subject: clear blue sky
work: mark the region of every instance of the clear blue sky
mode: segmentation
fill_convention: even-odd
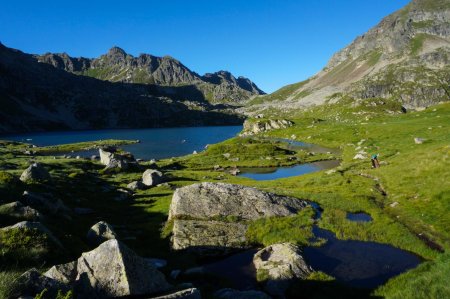
[[[302,81],[322,69],[333,53],[350,43],[356,36],[362,34],[376,24],[384,17],[407,4],[408,0],[246,0],[219,0],[101,1],[61,1],[2,1],[0,12],[0,41],[7,46],[29,53],[66,52],[72,56],[97,57],[116,44],[132,55],[147,53],[159,56],[168,55],[173,56],[197,73],[213,72],[222,69],[231,71],[236,77],[242,75],[250,78],[266,92],[271,92],[287,84]]]

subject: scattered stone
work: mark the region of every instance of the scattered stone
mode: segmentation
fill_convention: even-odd
[[[425,140],[425,139],[417,137],[415,137],[414,140],[415,144],[422,144]]]
[[[82,288],[85,293],[95,294],[102,298],[117,297],[135,295],[140,295],[164,292],[168,290],[170,286],[166,281],[163,274],[141,257],[137,255],[130,249],[123,244],[116,240],[112,239],[103,243],[98,247],[92,251],[83,253],[77,262],[77,270],[78,274],[77,279],[81,280],[83,284]]]
[[[166,179],[162,173],[160,171],[152,169],[148,169],[143,173],[142,177],[142,181],[144,185],[151,187],[159,184],[164,182]]]
[[[140,190],[141,190],[145,189],[145,185],[141,182],[143,181],[134,181],[130,183],[127,186],[127,188],[133,191]]]
[[[178,291],[165,295],[149,298],[152,299],[201,299],[201,295],[200,291],[196,288],[190,288],[184,290]]]
[[[193,152],[193,155],[199,154],[198,153],[195,149]]]
[[[76,158],[77,160],[81,159],[81,156],[77,155]]]
[[[338,171],[335,169],[331,169],[325,172],[328,176],[329,175],[336,173]]]
[[[236,176],[241,172],[238,168],[233,168],[235,169],[231,169],[229,172],[231,175]]]
[[[231,156],[231,154],[229,153],[224,153],[223,156],[227,159],[229,159]]]
[[[214,165],[213,170],[216,171],[220,170],[221,168],[221,166],[219,165]]]
[[[390,204],[390,207],[394,208],[395,207],[400,204],[398,202],[394,202]]]
[[[93,155],[89,158],[94,161],[96,160],[99,160],[100,159],[99,156],[95,155]]]
[[[366,156],[360,153],[356,154],[353,158],[353,160],[361,159],[360,160],[366,159]]]
[[[259,251],[254,255],[253,262],[257,272],[257,277],[265,281],[265,290],[271,295],[283,297],[285,292],[289,286],[290,282],[294,279],[306,279],[312,271],[311,267],[308,266],[301,255],[301,249],[296,245],[289,243],[282,243],[280,244],[273,244]]]
[[[271,297],[265,293],[260,291],[253,290],[249,290],[241,291],[229,288],[225,288],[227,289],[221,289],[217,291],[213,295],[215,299],[271,299]]]
[[[115,239],[117,238],[117,235],[111,225],[103,221],[100,221],[91,227],[88,232],[86,237],[88,241],[91,245],[98,245],[108,240]]]
[[[20,176],[20,180],[24,182],[33,181],[46,181],[51,179],[49,172],[39,163],[34,163],[28,167]]]
[[[21,202],[18,201],[6,204],[0,206],[0,214],[7,215],[11,217],[19,218],[29,220],[34,220],[41,219],[42,215],[36,210],[28,206],[24,206]]]
[[[125,201],[129,199],[133,194],[132,192],[126,189],[118,188],[117,191],[119,194],[113,199],[116,201]]]
[[[77,263],[78,262],[75,261],[64,264],[56,265],[52,267],[46,272],[45,271],[44,276],[48,277],[63,283],[68,284],[74,282],[77,276]]]

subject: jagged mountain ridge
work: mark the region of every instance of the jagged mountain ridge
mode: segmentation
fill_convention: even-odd
[[[206,99],[212,103],[239,103],[257,95],[265,94],[250,79],[243,77],[236,78],[230,73],[226,71],[220,71],[212,74],[208,73],[202,76],[192,71],[177,60],[169,56],[159,57],[147,54],[141,54],[137,57],[128,54],[122,49],[118,47],[113,47],[106,54],[102,55],[98,58],[91,59],[82,57],[76,58],[71,57],[66,53],[47,53],[43,55],[35,55],[38,61],[50,64],[56,68],[80,75],[88,76],[107,81],[116,82],[147,84],[154,84],[166,86],[195,85],[204,95]]]
[[[8,133],[29,131],[83,129],[120,128],[136,128],[237,124],[242,123],[242,119],[225,106],[213,106],[206,101],[200,91],[194,86],[190,85],[175,87],[167,87],[155,85],[115,83],[77,75],[55,68],[47,63],[39,63],[34,56],[14,49],[8,48],[0,43],[0,119],[0,133]],[[73,61],[73,68],[79,67],[76,63],[85,63],[81,60]],[[187,100],[187,98],[193,98],[199,100]]]
[[[256,102],[263,102],[256,107],[248,107],[247,110],[259,111],[268,107],[273,107],[281,109],[296,109],[322,104],[329,101],[337,101],[343,98],[351,98],[356,101],[374,98],[390,99],[401,102],[406,108],[413,108],[422,107],[442,101],[449,101],[450,95],[450,0],[414,0],[405,7],[384,18],[381,22],[366,33],[356,38],[351,44],[334,54],[324,69],[314,76],[305,81],[286,86],[270,95],[258,97]]]

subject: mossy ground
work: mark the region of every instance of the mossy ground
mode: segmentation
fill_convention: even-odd
[[[384,101],[367,101],[353,106],[340,102],[285,116],[296,122],[293,127],[266,133],[264,137],[290,138],[294,134],[298,140],[341,149],[342,164],[333,172],[322,171],[301,176],[263,182],[229,175],[226,171],[214,171],[212,167],[275,166],[336,157],[325,154],[321,156],[309,156],[307,152],[293,152],[281,143],[252,138],[236,138],[211,146],[205,151],[195,155],[158,161],[158,167],[169,176],[169,184],[136,192],[130,200],[115,201],[119,194],[117,190],[140,178],[143,170],[138,170],[103,175],[99,162],[81,159],[54,158],[37,154],[33,158],[22,153],[28,146],[20,143],[2,142],[0,146],[0,192],[4,203],[17,200],[24,190],[50,193],[60,198],[71,208],[80,207],[93,209],[95,213],[86,215],[73,215],[73,220],[49,218],[45,223],[66,247],[60,256],[43,261],[43,269],[55,263],[66,262],[78,257],[82,251],[92,249],[85,243],[85,235],[90,226],[102,219],[113,224],[122,240],[142,256],[168,259],[169,263],[165,270],[195,266],[198,262],[191,256],[169,251],[169,238],[163,231],[172,195],[175,188],[201,181],[237,183],[317,202],[324,210],[318,226],[334,231],[338,238],[367,240],[390,244],[420,255],[427,261],[417,268],[390,280],[386,285],[376,290],[374,294],[392,298],[410,298],[429,289],[433,290],[428,296],[450,294],[445,279],[449,270],[450,227],[449,144],[450,104],[441,104],[420,112],[401,113],[400,107],[394,103]],[[306,212],[293,218],[269,219],[253,223],[248,233],[254,243],[265,245],[282,241],[293,241],[304,245],[312,225],[312,215]],[[43,184],[36,183],[24,184],[17,179],[32,159],[43,163],[49,169],[53,179],[51,183]],[[338,286],[325,275],[318,275],[307,282],[316,297],[333,289],[349,291]],[[381,168],[371,169],[370,159],[352,160],[359,150],[380,154]],[[369,213],[374,220],[365,224],[346,220],[346,212],[361,212]],[[0,270],[0,277],[14,277],[22,268],[11,266]],[[414,144],[414,137],[425,138],[424,144]],[[448,253],[441,253],[426,244],[432,244]],[[0,287],[0,292],[7,292],[4,282]],[[325,286],[322,293],[319,285]],[[143,162],[143,168],[150,167]],[[272,115],[280,115],[276,110]]]

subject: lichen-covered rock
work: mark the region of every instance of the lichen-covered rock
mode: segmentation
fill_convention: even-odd
[[[145,188],[146,186],[141,182],[143,181],[134,181],[130,183],[127,186],[127,188],[133,191],[140,190],[146,189]]]
[[[143,173],[142,178],[142,183],[146,186],[152,187],[164,182],[166,179],[162,173],[160,171],[152,169],[148,169]]]
[[[75,261],[64,264],[56,265],[52,267],[46,272],[45,271],[44,276],[51,278],[58,281],[66,284],[70,284],[74,282],[77,276],[77,263],[78,262]]]
[[[33,181],[43,181],[50,180],[51,178],[49,172],[39,163],[34,163],[28,167],[20,176],[20,180],[24,182]]]
[[[210,255],[225,254],[233,250],[245,248],[248,246],[245,235],[247,228],[246,220],[255,220],[263,217],[284,216],[294,215],[300,210],[308,205],[307,201],[266,192],[253,188],[238,185],[219,183],[199,183],[177,189],[173,196],[169,213],[169,220],[173,220],[172,248],[177,250],[184,249]]]
[[[271,299],[271,297],[262,291],[250,290],[241,291],[229,288],[224,288],[226,289],[221,289],[215,292],[214,294],[214,298],[217,299]]]
[[[216,221],[176,220],[173,225],[172,248],[176,250],[188,249],[205,255],[225,254],[231,251],[248,247],[245,235],[247,228],[246,224],[236,223],[231,223]]]
[[[312,271],[311,267],[307,265],[302,256],[300,247],[290,243],[283,243],[279,244],[274,244],[262,249],[254,255],[253,262],[257,272],[257,276],[259,280],[265,281],[265,289],[269,294],[282,297],[289,285],[291,280],[296,279],[305,279]]]
[[[103,243],[98,247],[92,251],[83,253],[77,262],[78,279],[82,279],[83,284],[80,288],[84,294],[94,294],[100,298],[104,298],[157,293],[168,290],[170,286],[166,281],[163,274],[150,264],[143,258],[137,255],[130,249],[115,239],[113,239]]]
[[[148,298],[151,299],[201,299],[201,295],[200,291],[196,288],[191,288],[183,290],[174,292],[169,294],[156,297]]]
[[[52,233],[48,228],[41,223],[39,222],[23,221],[14,225],[5,227],[0,229],[1,230],[5,230],[3,231],[14,229],[31,229],[36,230],[43,234],[47,236],[49,240],[53,241],[52,242],[60,247],[63,247],[61,243]]]
[[[208,182],[191,185],[177,189],[174,193],[170,207],[169,215],[169,219],[186,216],[199,219],[209,219],[215,217],[234,217],[244,220],[253,220],[264,217],[283,216],[287,216],[295,214],[309,204],[305,201],[290,197],[282,196],[266,192],[253,188],[239,185],[222,183],[209,183]]]
[[[86,237],[89,243],[93,245],[98,245],[104,242],[105,241],[118,238],[117,237],[117,236],[111,225],[103,221],[100,221],[91,227],[88,232]]]
[[[284,119],[270,119],[266,120],[260,120],[256,121],[252,120],[246,120],[244,123],[243,128],[243,132],[239,135],[243,136],[246,136],[255,135],[260,133],[269,131],[277,129],[286,128],[293,126],[294,124],[292,121]]]
[[[43,217],[42,216],[37,210],[36,210],[28,206],[24,206],[21,202],[17,201],[6,204],[0,206],[0,214],[4,215],[8,215],[10,217],[18,218],[28,220],[37,220]]]
[[[11,298],[16,298],[21,297],[32,296],[32,298],[46,289],[46,296],[49,298],[55,298],[59,290],[65,293],[69,291],[70,287],[64,283],[61,282],[43,275],[34,268],[27,271],[18,278],[14,288],[12,291]]]

